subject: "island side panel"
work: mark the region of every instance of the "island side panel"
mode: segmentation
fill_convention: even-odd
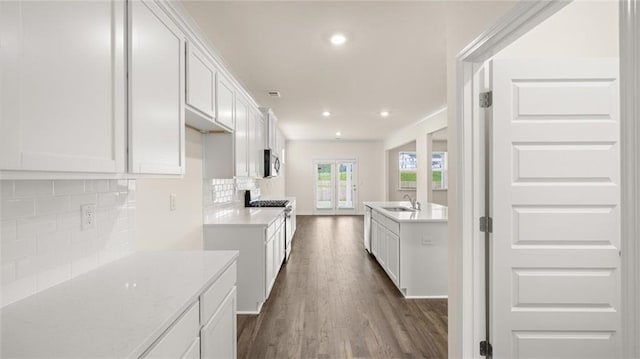
[[[237,314],[258,314],[265,300],[265,246],[266,226],[225,226],[205,225],[204,236],[204,250],[236,250],[240,251],[237,263]]]
[[[448,254],[447,231],[447,222],[426,222],[414,223],[402,222],[400,232],[400,287],[406,298],[444,298],[448,296]]]

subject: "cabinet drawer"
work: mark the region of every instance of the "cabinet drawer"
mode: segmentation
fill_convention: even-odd
[[[179,358],[186,354],[196,337],[198,337],[200,327],[199,316],[199,306],[196,302],[177,320],[171,326],[152,346],[142,357],[147,358]]]
[[[380,213],[374,210],[372,210],[372,218],[376,220],[376,221],[380,223],[384,223],[384,220],[386,217]]]
[[[386,218],[385,216],[385,220],[384,224],[390,232],[396,235],[399,235],[399,231],[400,227],[399,223],[389,218]]]
[[[231,289],[235,286],[237,271],[236,262],[234,262],[200,297],[200,323],[206,323],[218,308]]]

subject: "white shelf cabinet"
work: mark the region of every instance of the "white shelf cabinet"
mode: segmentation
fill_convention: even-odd
[[[14,171],[39,171],[121,173],[125,171],[126,159],[126,111],[125,2],[115,1],[59,1],[41,2],[19,1],[0,1],[0,32],[1,38],[0,55],[0,169]]]
[[[131,173],[152,174],[183,174],[185,169],[184,161],[185,133],[184,110],[185,36],[177,26],[155,2],[144,0],[129,2],[129,108],[129,169]]]

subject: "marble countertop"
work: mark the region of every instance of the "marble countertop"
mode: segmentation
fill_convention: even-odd
[[[422,209],[419,211],[414,211],[398,212],[386,210],[385,207],[402,207],[411,208],[411,204],[408,202],[391,201],[387,202],[364,202],[364,205],[376,210],[382,213],[386,216],[398,222],[448,222],[448,207],[432,203],[422,203]]]
[[[1,311],[2,340],[1,357],[23,358],[46,357],[73,358],[137,358],[189,307],[208,286],[213,283],[238,256],[238,251],[159,251],[155,252],[139,252],[101,267],[5,307]]]
[[[284,208],[275,207],[249,208],[238,206],[227,206],[208,211],[204,217],[204,225],[220,225],[235,226],[239,225],[248,226],[267,226],[273,222],[284,212]]]

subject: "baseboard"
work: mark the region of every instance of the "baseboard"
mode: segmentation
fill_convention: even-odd
[[[237,311],[236,314],[239,315],[259,315],[260,313],[260,311]]]
[[[448,299],[448,295],[437,295],[435,296],[404,296],[405,299]]]

